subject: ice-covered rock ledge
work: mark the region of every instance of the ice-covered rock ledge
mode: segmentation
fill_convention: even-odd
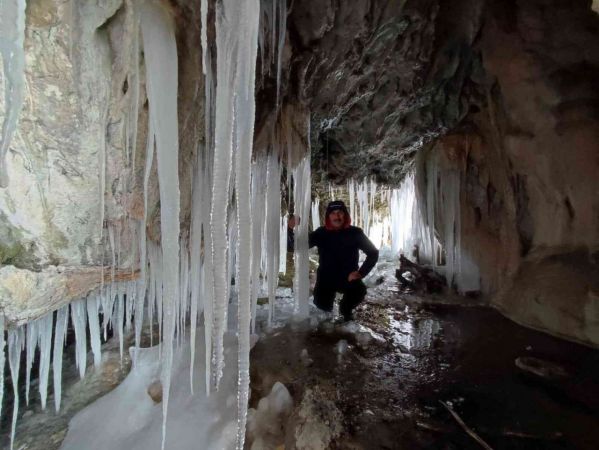
[[[135,279],[139,276],[139,271],[128,269],[120,269],[112,272],[110,268],[97,266],[89,267],[76,267],[50,266],[38,272],[18,268],[14,266],[5,266],[0,268],[0,309],[4,315],[9,325],[18,326],[42,317],[66,304],[84,297],[103,283],[107,284],[113,281],[127,281]]]

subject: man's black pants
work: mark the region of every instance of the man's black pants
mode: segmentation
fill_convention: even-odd
[[[352,311],[357,305],[363,301],[367,290],[365,284],[360,280],[356,280],[351,282],[335,283],[328,283],[318,278],[314,290],[314,304],[320,309],[328,312],[332,311],[336,293],[339,292],[344,295],[340,303],[340,313],[346,318],[351,318]]]

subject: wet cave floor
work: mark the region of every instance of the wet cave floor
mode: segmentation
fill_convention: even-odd
[[[340,431],[327,446],[332,449],[469,449],[482,448],[458,423],[448,410],[447,405],[493,449],[599,449],[599,351],[558,339],[520,326],[505,318],[493,309],[462,300],[429,297],[425,298],[397,292],[396,281],[388,279],[378,287],[370,289],[366,301],[357,309],[356,322],[365,325],[383,337],[385,342],[360,345],[338,325],[304,327],[287,324],[261,338],[252,351],[252,407],[265,395],[276,380],[286,385],[297,405],[308,388],[331,401],[341,414]],[[516,358],[533,361],[537,358],[560,366],[547,369],[547,378],[516,367]],[[339,352],[338,342],[345,338],[350,345],[344,353]],[[306,350],[310,361],[300,356]],[[334,426],[324,418],[325,426]]]

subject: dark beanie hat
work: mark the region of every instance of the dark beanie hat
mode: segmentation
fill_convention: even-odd
[[[326,210],[326,214],[325,215],[327,216],[331,213],[336,210],[340,210],[344,212],[349,217],[349,213],[346,206],[344,202],[340,200],[336,200],[329,203]]]

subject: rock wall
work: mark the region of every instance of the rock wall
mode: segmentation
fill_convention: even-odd
[[[17,131],[7,156],[7,167],[10,181],[8,187],[0,190],[0,306],[8,315],[9,320],[20,321],[37,316],[45,305],[56,308],[55,297],[59,292],[64,303],[94,288],[104,279],[108,281],[110,270],[100,268],[112,266],[112,253],[117,253],[118,269],[134,274],[139,266],[137,244],[144,212],[143,182],[146,153],[148,106],[145,90],[145,69],[136,15],[138,0],[86,0],[67,2],[60,0],[29,0],[27,4],[25,37],[26,85],[25,100]],[[199,2],[162,2],[175,18],[178,30],[179,78],[180,176],[183,228],[188,228],[191,194],[191,169],[195,155],[204,138],[203,101],[203,83],[201,63]],[[158,183],[154,163],[148,193],[148,236],[156,241],[160,239]],[[77,289],[65,289],[65,273],[70,274]]]
[[[596,330],[597,291],[596,280],[599,237],[599,94],[596,88],[599,68],[599,22],[596,2],[560,0],[461,1],[373,2],[296,2],[289,17],[289,74],[286,80],[286,96],[309,106],[312,116],[313,173],[322,184],[373,175],[382,183],[397,184],[412,165],[417,152],[442,153],[445,166],[461,172],[461,221],[463,249],[480,268],[482,289],[499,309],[518,322],[588,344],[599,345]],[[570,296],[556,289],[556,284],[572,287]],[[581,257],[576,266],[566,269],[575,256]],[[554,277],[542,276],[549,266]],[[564,268],[559,279],[556,267]]]
[[[599,178],[599,94],[596,89],[599,66],[599,19],[586,2],[542,1],[514,1],[508,9],[505,2],[490,2],[477,45],[488,78],[483,101],[473,102],[469,113],[456,129],[436,142],[432,151],[444,152],[451,164],[462,172],[462,229],[464,246],[479,264],[483,278],[483,290],[492,295],[492,302],[505,314],[520,323],[588,344],[598,345],[599,271]]]

